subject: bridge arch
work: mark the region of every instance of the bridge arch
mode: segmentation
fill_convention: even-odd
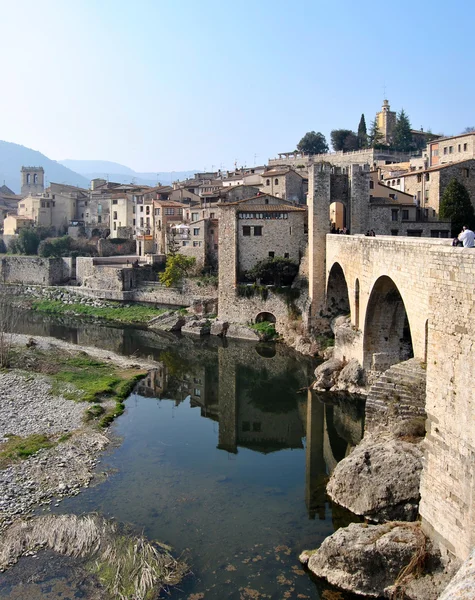
[[[344,314],[346,315],[350,314],[350,304],[348,287],[345,275],[341,266],[337,261],[332,266],[328,276],[327,284],[326,307],[329,313],[333,316]]]
[[[363,349],[363,365],[365,369],[377,371],[384,371],[392,365],[410,358],[414,356],[413,350],[411,330],[403,298],[397,286],[391,278],[385,275],[378,278],[374,284],[367,305],[365,319]]]
[[[256,316],[255,321],[255,323],[268,322],[272,323],[276,323],[276,319],[275,315],[269,312],[261,312]]]

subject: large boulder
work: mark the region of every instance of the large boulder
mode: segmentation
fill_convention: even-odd
[[[352,453],[338,464],[332,474],[327,487],[327,492],[332,500],[356,514],[378,521],[397,519],[407,521],[416,520],[418,512],[420,479],[422,468],[422,451],[417,445],[395,439],[365,440],[354,449]]]
[[[342,589],[354,593],[374,597],[388,596],[401,572],[417,554],[424,554],[426,547],[426,539],[418,523],[409,523],[393,522],[379,525],[369,525],[365,523],[353,524],[339,530],[324,540],[319,549],[312,553],[302,553],[300,560],[307,563],[309,570],[318,577],[325,578],[329,583]]]
[[[259,335],[256,331],[245,326],[231,323],[228,328],[226,333],[226,337],[233,338],[244,339],[254,341],[260,341]]]
[[[342,361],[336,358],[331,358],[318,366],[315,370],[315,381],[313,386],[316,391],[325,391],[331,389],[335,384],[344,365]]]
[[[343,367],[338,377],[338,379],[335,385],[332,389],[332,391],[347,391],[351,393],[361,393],[365,390],[362,389],[365,384],[365,374],[364,370],[357,359],[352,359]]]

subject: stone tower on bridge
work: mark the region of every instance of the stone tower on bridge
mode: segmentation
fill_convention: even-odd
[[[42,194],[44,191],[44,171],[43,167],[22,166],[21,171],[21,194],[22,196]]]
[[[310,327],[318,325],[320,318],[324,316],[325,306],[326,262],[326,236],[330,233],[331,225],[330,220],[331,206],[335,203],[343,204],[344,224],[351,233],[364,233],[368,227],[369,209],[370,170],[368,165],[351,165],[347,167],[335,167],[327,163],[320,163],[309,166],[309,189],[307,198],[308,212],[309,254],[309,290],[310,308],[309,323]]]

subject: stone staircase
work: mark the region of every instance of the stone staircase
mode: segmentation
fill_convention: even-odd
[[[422,433],[423,424],[426,417],[425,406],[426,376],[425,365],[415,358],[393,365],[381,375],[371,387],[368,394],[366,404],[365,433],[387,432],[397,435],[418,435]]]

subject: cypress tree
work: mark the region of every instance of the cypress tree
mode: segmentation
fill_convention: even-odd
[[[368,139],[366,123],[364,114],[362,114],[358,127],[357,138],[358,136],[358,148],[362,149],[367,148],[368,144]]]
[[[475,212],[468,192],[465,186],[453,177],[444,191],[440,202],[439,215],[442,219],[450,219],[452,223],[452,236],[455,237],[460,233],[464,224],[474,231],[475,225]]]

